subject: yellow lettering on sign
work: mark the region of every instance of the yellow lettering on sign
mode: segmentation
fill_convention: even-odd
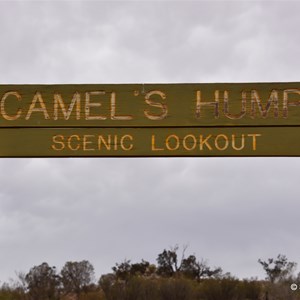
[[[109,135],[105,136],[101,135],[90,135],[86,134],[82,135],[74,134],[70,136],[58,135],[54,135],[52,138],[52,143],[51,148],[55,151],[61,151],[66,150],[77,151],[81,150],[85,152],[88,151],[94,151],[99,150],[97,151],[105,150],[109,151],[113,150],[115,151],[119,150],[126,151],[131,151],[133,148],[133,136],[129,134],[121,135],[123,136],[113,135]],[[105,149],[102,148],[104,144]]]
[[[207,106],[211,107],[210,106],[214,107],[214,116],[215,118],[219,118],[219,90],[216,90],[215,93],[215,101],[207,102],[202,102],[201,92],[199,89],[196,93],[196,118],[200,118],[201,116],[201,108]]]
[[[24,120],[32,119],[29,126],[65,126],[67,122],[42,122],[51,119],[55,121],[68,121],[72,119],[72,126],[76,127],[80,125],[85,126],[91,125],[86,121],[102,121],[107,120],[105,127],[119,127],[124,120],[124,126],[137,127],[151,126],[148,121],[143,123],[142,118],[155,121],[166,120],[171,111],[169,122],[157,122],[159,126],[169,127],[206,126],[252,126],[261,126],[265,125],[272,126],[298,126],[297,112],[293,110],[290,122],[284,122],[284,120],[273,120],[256,123],[252,120],[256,118],[265,119],[271,117],[276,119],[280,117],[284,118],[288,117],[290,107],[300,107],[300,89],[294,88],[284,89],[280,86],[276,89],[269,90],[267,96],[262,87],[243,89],[238,90],[235,86],[230,92],[230,86],[223,90],[208,88],[214,99],[203,99],[203,95],[207,90],[188,89],[186,94],[196,93],[189,99],[184,97],[184,88],[178,99],[181,103],[176,104],[174,98],[169,108],[166,101],[167,97],[165,92],[157,89],[141,93],[145,96],[141,104],[128,99],[128,90],[122,92],[120,97],[116,91],[95,90],[89,91],[77,87],[70,95],[71,100],[66,103],[66,94],[70,92],[69,88],[63,93],[54,91],[52,95],[47,87],[43,92],[35,91],[32,97],[30,94],[31,88],[27,94],[26,89],[5,91],[0,97],[0,117],[6,121],[17,121],[19,127],[26,127]],[[133,113],[122,113],[122,108],[130,107]],[[132,93],[136,96],[142,95],[135,89]],[[233,122],[220,122],[226,118],[235,121]],[[136,123],[127,121],[133,120],[136,115],[138,119]],[[82,119],[82,123],[77,125],[74,121]],[[210,148],[210,139],[207,147],[205,142],[202,147]],[[222,118],[219,122],[214,123],[214,119]],[[203,124],[199,124],[201,118],[205,119]],[[115,126],[111,120],[119,121]],[[192,147],[185,143],[185,148]],[[194,144],[190,137],[188,142]],[[210,110],[211,115],[205,113]],[[132,104],[138,105],[135,109]],[[31,102],[27,99],[31,96]],[[195,107],[191,111],[191,105]],[[98,126],[93,122],[92,126]],[[231,103],[231,96],[234,101]],[[126,96],[122,98],[122,93]],[[238,122],[242,118],[246,119]]]
[[[261,134],[248,134],[249,137],[252,137],[252,150],[253,150],[255,151],[257,147],[257,142],[256,138],[261,136]]]
[[[241,112],[237,114],[230,114],[229,111],[229,100],[228,91],[224,91],[224,115],[228,118],[232,120],[235,120],[243,118],[246,114],[246,92],[243,91],[242,94],[242,99],[241,103],[242,105]]]
[[[43,99],[41,93],[37,92],[36,92],[34,96],[28,111],[26,116],[25,119],[28,120],[30,119],[32,113],[35,112],[42,112],[44,115],[44,119],[50,119],[50,117],[48,113]],[[36,107],[37,103],[39,103],[40,107]]]
[[[167,149],[171,151],[178,150],[180,146],[179,136],[178,138],[178,136],[173,134],[174,135],[170,135],[166,138],[165,142],[166,146]]]
[[[64,140],[64,136],[62,135],[56,135],[52,137],[52,140],[54,144],[51,145],[51,148],[56,151],[62,151],[65,147]]]
[[[291,94],[296,94],[300,95],[300,90],[298,89],[287,89],[283,91],[283,117],[286,118],[288,117],[288,106],[300,106],[300,101],[294,102],[290,102],[288,99],[288,95]]]
[[[204,139],[203,140],[203,136],[201,133],[200,137],[200,141],[199,144],[200,150],[203,150],[203,145],[207,145],[205,146],[210,150],[212,150],[212,148],[208,142],[209,140],[212,136],[213,135],[209,135]]]
[[[154,151],[161,151],[165,150],[162,148],[158,148],[156,145],[156,141],[154,133],[151,138],[151,150]]]
[[[158,144],[156,141],[156,135],[152,133],[151,140],[151,150],[154,151],[188,151],[188,152],[197,150],[202,151],[220,151],[231,150],[240,151],[245,148],[246,138],[248,142],[248,150],[249,146],[252,151],[257,151],[257,139],[262,134],[254,133],[252,134],[242,134],[239,136],[235,134],[227,135],[229,134],[219,134],[215,136],[211,134],[206,135],[202,134],[198,136],[191,134],[187,134],[182,137],[176,134],[171,134],[166,136],[163,141]],[[239,140],[239,145],[237,145],[237,140]],[[200,147],[197,149],[197,145]]]
[[[227,135],[223,134],[220,134],[216,136],[215,141],[215,146],[217,150],[222,151],[226,150],[228,148],[229,142]],[[221,143],[220,141],[221,139]]]
[[[3,117],[5,119],[10,121],[15,120],[19,118],[22,112],[21,108],[19,108],[14,116],[8,115],[6,112],[5,105],[6,101],[9,96],[13,96],[20,102],[22,99],[21,95],[18,92],[12,91],[8,92],[6,92],[3,96],[1,100],[0,108],[1,112],[1,114]]]
[[[116,94],[117,93],[113,92],[111,94],[111,119],[114,120],[132,120],[133,118],[132,116],[126,115],[116,115]]]
[[[76,110],[76,119],[79,120],[80,120],[80,112],[81,114],[80,105],[80,95],[77,91],[76,93],[74,93],[72,100],[67,110],[65,107],[65,104],[60,94],[56,93],[54,95],[54,120],[58,120],[58,109],[60,108],[63,114],[64,119],[67,120],[69,119],[74,108],[75,107],[76,107],[75,112]]]
[[[93,151],[96,149],[92,146],[93,144],[93,138],[96,136],[92,135],[84,135],[83,138],[83,150],[86,151]]]
[[[100,107],[102,106],[102,103],[98,102],[91,102],[91,96],[98,96],[105,95],[105,91],[92,91],[90,92],[86,92],[85,95],[85,119],[88,120],[106,120],[107,118],[106,116],[100,115],[95,115],[91,116],[91,108]]]
[[[255,118],[256,111],[255,108],[255,104],[257,104],[261,115],[264,118],[266,118],[269,110],[270,110],[271,104],[275,105],[274,106],[274,117],[278,118],[278,109],[279,111],[278,104],[278,93],[276,90],[272,90],[269,98],[265,107],[263,107],[259,96],[257,91],[256,90],[252,90],[251,93],[251,112],[250,114],[251,118]]]
[[[235,134],[232,134],[232,148],[235,150],[239,151],[243,149],[245,145],[245,136],[243,133],[241,136],[241,146],[239,147],[236,146],[236,138]]]
[[[144,114],[148,119],[153,120],[162,120],[166,118],[168,113],[168,108],[166,104],[164,103],[153,101],[153,100],[149,98],[154,95],[157,95],[163,100],[167,99],[165,93],[162,92],[157,90],[155,90],[148,92],[145,96],[145,101],[148,105],[152,107],[156,107],[160,109],[161,111],[161,113],[159,114],[155,114],[149,111],[149,108],[148,110],[144,110]]]
[[[80,139],[79,135],[70,135],[72,136],[68,137],[67,142],[68,149],[73,150],[71,151],[76,151],[80,149]]]
[[[133,142],[133,137],[130,135],[125,135],[121,137],[120,141],[120,145],[122,149],[122,150],[127,151],[129,151],[133,149],[133,145],[132,140]]]
[[[106,139],[101,135],[98,136],[98,149],[101,150],[102,150],[102,145],[104,145],[106,149],[107,150],[111,150],[111,135],[109,134]]]
[[[185,150],[190,151],[194,150],[196,148],[197,144],[197,140],[195,136],[191,134],[186,135],[183,139],[183,146]]]

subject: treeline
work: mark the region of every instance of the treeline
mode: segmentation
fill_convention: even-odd
[[[198,260],[195,255],[185,256],[186,248],[181,251],[180,256],[178,246],[158,254],[156,265],[144,260],[137,263],[132,263],[128,259],[112,267],[112,273],[102,275],[97,281],[93,265],[87,260],[76,262],[67,261],[59,273],[55,267],[45,263],[33,267],[26,273],[17,273],[17,279],[8,284],[4,283],[0,290],[0,300],[276,300],[293,300],[300,299],[299,290],[291,290],[300,286],[300,276],[293,275],[297,264],[290,261],[283,255],[279,255],[274,259],[258,260],[265,271],[267,276],[266,280],[260,281],[256,279],[241,280],[236,278],[229,273],[224,273],[220,267],[211,267],[203,260]]]

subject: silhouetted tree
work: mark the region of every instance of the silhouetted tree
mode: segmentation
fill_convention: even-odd
[[[118,263],[113,267],[112,268],[117,279],[123,280],[127,281],[129,279],[130,275],[131,267],[130,260],[126,260],[125,258],[124,262],[120,263],[120,264]]]
[[[192,279],[197,279],[198,281],[203,278],[217,277],[222,274],[222,269],[220,268],[211,269],[204,260],[198,262],[195,255],[191,255],[185,258],[185,252],[188,247],[184,247],[182,253],[181,257],[178,257],[178,246],[176,246],[170,250],[165,250],[160,254],[158,255],[157,262],[158,262],[157,273],[162,276],[171,277],[175,274],[180,274]]]
[[[158,263],[157,272],[160,275],[166,276],[171,278],[174,274],[179,272],[181,268],[181,263],[183,259],[179,262],[178,255],[177,256],[178,246],[175,246],[174,248],[170,250],[165,250],[164,248],[163,252],[158,255],[157,262]],[[184,250],[183,252],[183,258],[184,256]]]
[[[144,260],[143,259],[140,263],[136,263],[132,264],[131,263],[130,274],[134,276],[139,275],[145,275],[149,269],[150,265],[150,263]]]
[[[108,300],[109,300],[112,298],[111,295],[111,291],[116,282],[116,275],[111,273],[109,273],[101,276],[98,282],[100,288],[101,288],[105,295],[107,299]]]
[[[74,293],[78,295],[83,291],[90,285],[93,283],[94,277],[94,268],[90,262],[85,260],[78,262],[66,262],[64,266],[61,271],[61,281],[63,285],[64,292],[69,293]]]
[[[52,300],[59,299],[59,293],[58,288],[60,284],[60,280],[58,275],[56,273],[56,267],[51,267],[45,262],[38,266],[35,266],[30,269],[29,273],[25,275],[25,279],[29,292],[29,296],[31,300]]]
[[[136,263],[132,264],[130,260],[123,260],[125,261],[121,263],[117,263],[112,269],[117,280],[118,279],[127,281],[130,277],[135,276],[144,276],[151,275],[155,270],[155,266],[151,265],[150,264],[150,263],[144,260],[143,259],[140,263]]]
[[[267,275],[267,279],[272,283],[282,280],[291,275],[294,270],[296,266],[296,262],[290,262],[288,261],[286,256],[284,255],[279,254],[276,259],[270,258],[266,261],[262,261],[260,258],[258,261],[263,267]]]
[[[206,262],[202,260],[202,261],[199,262],[194,255],[190,255],[189,257],[183,259],[181,265],[181,271],[183,275],[189,278],[198,280],[199,281],[204,278],[217,277],[221,275],[222,273],[222,269],[220,268],[216,268],[212,269],[208,266]]]

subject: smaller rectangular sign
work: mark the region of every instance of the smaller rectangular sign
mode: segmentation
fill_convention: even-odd
[[[236,128],[228,127],[205,128],[71,128],[67,129],[53,128],[36,129],[32,128],[10,128],[0,129],[0,157],[128,157],[166,157],[191,156],[196,157],[219,156],[299,156],[300,150],[300,127],[240,127]]]

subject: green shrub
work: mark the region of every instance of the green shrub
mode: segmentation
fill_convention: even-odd
[[[252,280],[242,280],[244,281],[240,281],[238,285],[238,299],[245,300],[260,300],[260,296],[262,295],[262,289],[261,285],[258,281]]]
[[[193,299],[194,291],[193,286],[193,282],[194,281],[183,278],[178,278],[174,279],[170,278],[168,279],[160,280],[160,290],[161,300],[189,300]]]
[[[221,279],[209,279],[205,280],[201,283],[200,284],[201,286],[198,292],[198,298],[200,299],[211,300],[235,300],[238,296],[238,286],[239,282],[237,279],[231,278],[225,278]]]

